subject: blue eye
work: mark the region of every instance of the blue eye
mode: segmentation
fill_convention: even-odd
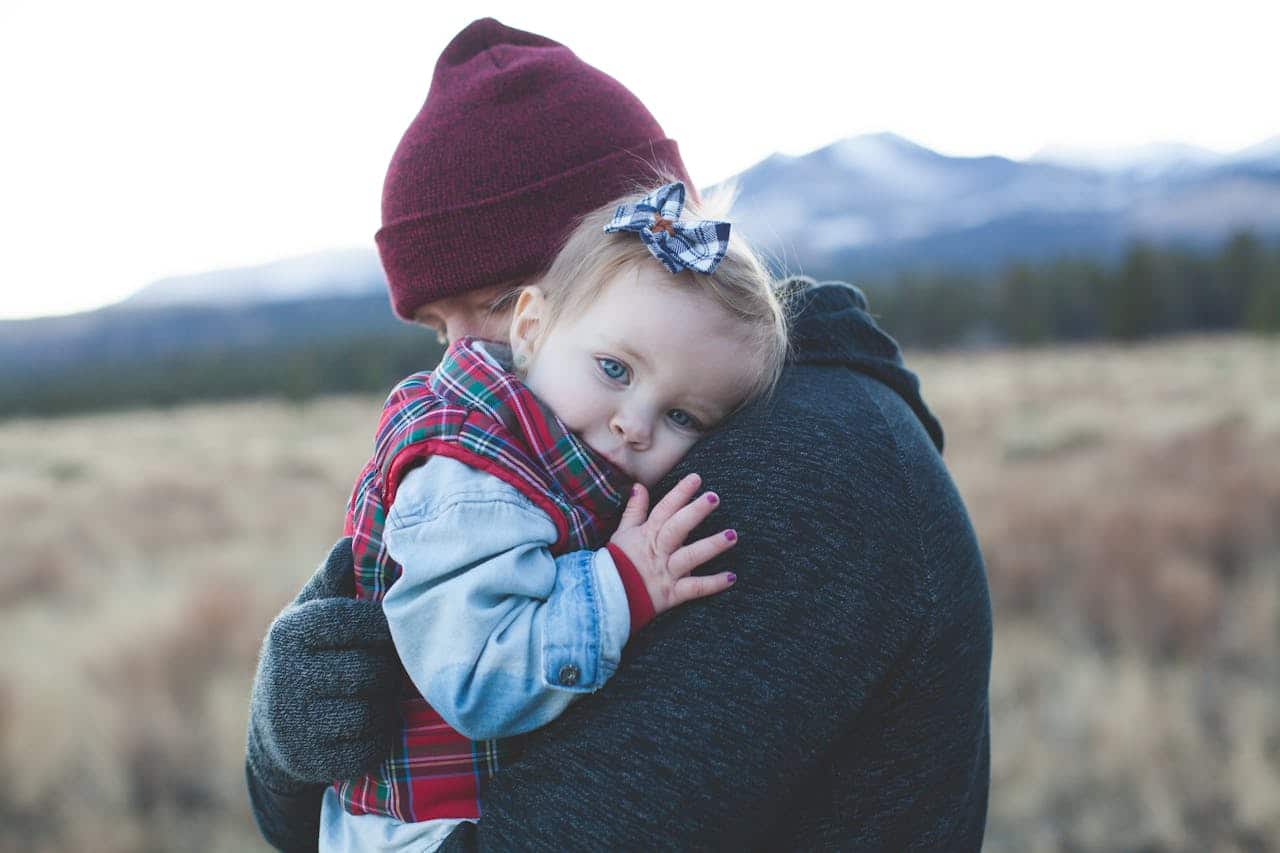
[[[699,431],[703,429],[702,424],[693,416],[681,409],[672,409],[667,414],[668,417],[676,426],[686,430]]]
[[[609,378],[615,381],[623,382],[627,379],[628,371],[625,365],[615,359],[604,357],[598,357],[596,360],[601,371]]]

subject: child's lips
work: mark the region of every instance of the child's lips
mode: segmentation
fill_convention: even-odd
[[[607,461],[616,468],[634,479],[631,474],[626,465],[619,461],[616,454],[608,453],[602,454]]]

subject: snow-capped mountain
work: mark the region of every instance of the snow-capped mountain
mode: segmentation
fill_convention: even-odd
[[[1062,254],[1108,256],[1135,238],[1202,244],[1215,243],[1241,227],[1280,234],[1280,138],[1228,156],[1186,146],[1151,146],[1103,155],[1050,151],[1024,162],[998,157],[947,157],[890,133],[849,138],[800,157],[772,156],[735,178],[741,195],[734,215],[743,230],[786,266],[841,275],[873,274],[916,267],[997,268],[1014,259],[1036,259]]]
[[[368,249],[350,249],[325,252],[285,259],[258,266],[247,266],[163,279],[150,284],[120,303],[129,307],[154,307],[185,304],[229,305],[246,303],[288,301],[297,299],[382,293],[385,288],[385,278],[376,254]]]
[[[1199,169],[1222,162],[1226,158],[1211,150],[1180,143],[1149,143],[1143,145],[1111,149],[1055,145],[1045,147],[1030,158],[1028,162],[1039,162],[1074,168],[1084,168],[1106,173],[1138,172],[1150,177],[1180,169]]]
[[[1280,234],[1280,136],[1230,155],[1186,145],[1163,143],[1109,151],[1050,147],[1024,162],[995,156],[950,158],[889,132],[848,138],[801,156],[773,155],[737,176],[738,198],[732,220],[783,269],[854,278],[920,268],[959,270],[995,270],[1015,259],[1037,260],[1064,254],[1109,257],[1137,238],[1212,246],[1243,227],[1265,234]],[[150,285],[123,303],[127,308],[188,304],[231,305],[362,294],[382,296],[386,284],[372,248],[323,253],[264,265],[168,279]]]

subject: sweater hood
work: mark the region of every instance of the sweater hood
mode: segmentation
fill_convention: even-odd
[[[826,366],[838,365],[866,375],[889,387],[908,404],[941,454],[944,441],[941,426],[921,397],[918,377],[905,367],[900,348],[895,340],[879,327],[868,311],[867,299],[858,287],[840,282],[817,282],[804,276],[789,279],[793,363]]]

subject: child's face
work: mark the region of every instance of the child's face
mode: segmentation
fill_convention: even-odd
[[[608,283],[599,298],[578,316],[562,318],[548,328],[542,319],[546,307],[539,288],[526,289],[517,303],[512,328],[513,351],[529,359],[524,382],[588,445],[642,484],[652,485],[668,472],[703,434],[738,406],[757,369],[750,348],[739,339],[739,326],[707,297],[672,284],[671,276],[656,264],[623,271]]]

